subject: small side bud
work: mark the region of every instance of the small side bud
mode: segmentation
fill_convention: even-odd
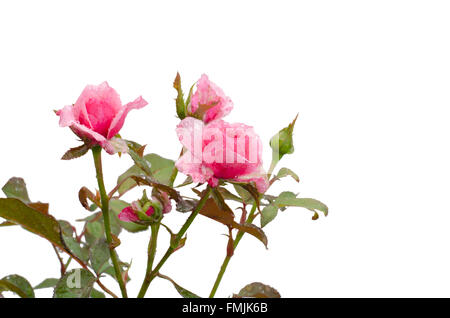
[[[270,141],[270,145],[273,151],[273,160],[279,161],[285,154],[291,154],[294,152],[293,137],[293,132],[294,126],[298,116],[298,113],[294,120],[286,127],[280,130],[277,134],[272,137]]]
[[[177,74],[173,84],[173,86],[177,91],[176,106],[176,110],[177,114],[180,119],[181,120],[185,118],[186,116],[186,105],[184,101],[183,90],[182,92],[181,83],[181,79],[179,74],[177,71]]]

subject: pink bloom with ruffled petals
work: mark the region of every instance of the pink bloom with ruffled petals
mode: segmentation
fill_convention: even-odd
[[[135,100],[123,106],[119,94],[105,82],[98,85],[87,85],[74,105],[69,105],[58,111],[57,114],[61,118],[59,123],[61,127],[70,127],[80,138],[89,140],[95,144],[102,146],[108,153],[113,154],[117,152],[127,152],[127,147],[124,141],[113,137],[119,132],[123,125],[129,110],[142,108],[148,104],[141,96]]]
[[[260,138],[254,131],[252,127],[239,123],[228,123],[222,120],[215,120],[207,124],[197,119],[188,117],[181,121],[176,130],[179,140],[183,144],[185,151],[181,158],[175,163],[178,170],[192,177],[193,181],[201,183],[207,182],[212,186],[217,186],[219,179],[228,180],[238,182],[254,182],[259,192],[264,193],[268,186],[267,175],[262,166],[262,144]]]
[[[202,119],[205,123],[222,118],[230,113],[233,108],[233,103],[230,98],[225,95],[221,88],[209,80],[207,75],[203,74],[197,83],[197,89],[192,96],[190,104],[188,107],[188,111],[196,117]]]

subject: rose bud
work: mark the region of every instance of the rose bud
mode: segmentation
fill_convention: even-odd
[[[273,151],[273,160],[278,161],[286,154],[291,154],[294,152],[293,137],[293,130],[298,114],[293,121],[286,127],[280,130],[277,134],[272,137],[270,141],[270,145]]]
[[[126,143],[121,139],[115,137],[123,126],[126,116],[130,110],[142,108],[148,104],[141,96],[135,100],[123,106],[119,94],[105,82],[99,85],[87,85],[75,103],[75,104],[66,106],[55,113],[61,118],[59,123],[61,127],[70,127],[74,133],[86,142],[103,147],[108,153],[113,154],[117,152],[127,152],[128,149]]]
[[[141,205],[140,205],[139,201],[134,201],[131,205],[131,206],[126,207],[119,213],[118,218],[122,221],[127,222],[131,222],[140,223],[143,221],[149,221],[152,219],[150,218],[155,212],[155,208],[152,206],[146,207],[145,215],[142,211]]]
[[[171,211],[172,207],[170,199],[167,193],[163,191],[156,190],[153,195],[152,198],[154,201],[159,201],[161,205],[163,214],[168,213]]]
[[[207,75],[203,74],[197,83],[197,89],[192,96],[188,107],[188,111],[190,115],[207,123],[214,120],[220,119],[229,114],[233,107],[233,103],[230,98],[225,95],[221,88],[209,80]]]

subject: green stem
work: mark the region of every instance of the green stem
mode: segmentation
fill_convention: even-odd
[[[209,298],[213,298],[214,297],[223,277],[224,274],[231,259],[232,255],[228,255],[228,252],[226,256],[227,257],[225,257],[212,289],[210,293]],[[234,241],[233,248],[234,251],[237,247],[245,232],[239,230]],[[246,221],[246,223],[251,224],[255,218],[256,204],[254,204],[250,213]]]
[[[106,192],[103,177],[101,154],[102,147],[98,146],[94,146],[92,150],[96,172],[97,181],[98,183],[101,200],[102,212],[105,230],[106,239],[109,247],[110,255],[113,265],[115,272],[116,278],[119,284],[122,295],[122,297],[127,298],[127,293],[118,261],[117,255],[112,245],[112,239],[110,222],[109,211],[109,198]]]
[[[145,278],[142,285],[137,298],[143,298],[151,282],[157,275],[159,271],[164,264],[178,246],[181,240],[188,229],[208,199],[210,195],[212,189],[208,186],[204,194],[193,211],[184,224],[173,240],[172,240],[170,245],[163,257],[151,272],[146,274]]]
[[[65,266],[66,270],[67,269],[71,262],[73,258],[70,256],[64,266]]]
[[[177,176],[178,172],[178,170],[174,164],[174,166],[169,180],[169,184],[173,187],[173,185]],[[179,155],[179,159],[182,155],[183,153],[183,148],[182,148]]]
[[[146,273],[146,277],[149,276],[152,270],[153,264],[155,257],[157,245],[158,232],[160,227],[160,223],[156,223],[158,224],[153,224],[151,227],[151,235],[148,248],[148,257]]]
[[[269,180],[270,178],[270,177],[279,161],[279,158],[274,156],[272,158],[271,164],[267,173]],[[277,154],[276,156],[278,156]]]

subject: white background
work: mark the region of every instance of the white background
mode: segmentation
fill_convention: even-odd
[[[96,187],[91,155],[70,162],[58,160],[68,148],[79,144],[70,130],[58,127],[58,119],[52,111],[74,102],[86,84],[97,84],[105,80],[120,93],[124,103],[141,95],[149,101],[149,107],[130,113],[121,133],[124,137],[148,144],[147,150],[175,159],[180,148],[174,129],[178,121],[175,116],[173,78],[180,71],[185,90],[205,72],[231,97],[236,107],[226,120],[253,125],[265,143],[265,168],[270,164],[269,138],[299,113],[295,134],[295,153],[282,161],[280,165],[292,168],[301,178],[300,185],[289,179],[272,191],[290,190],[325,202],[330,208],[330,217],[312,221],[309,211],[291,208],[281,214],[265,230],[269,239],[268,251],[254,238],[246,236],[237,249],[217,295],[226,298],[249,282],[258,281],[273,285],[284,297],[381,297],[450,296],[450,217],[448,204],[450,172],[449,164],[450,4],[444,1],[259,1],[121,1],[3,1],[0,5],[0,132],[1,139],[0,183],[4,184],[11,176],[21,176],[26,180],[32,200],[50,202],[51,213],[58,218],[72,221],[88,215],[78,202],[77,190],[84,185],[92,189]],[[204,297],[208,295],[225,253],[227,231],[223,226],[200,216],[189,230],[187,246],[173,256],[161,272],[172,277],[181,285]],[[0,228],[0,276],[15,273],[25,276],[35,285],[47,277],[58,277],[59,265],[49,243],[16,227]],[[125,261],[133,260],[129,290],[135,296],[145,272],[147,233],[123,234],[118,252]],[[107,189],[112,188],[118,175],[131,165],[130,157],[106,156],[104,160]],[[147,296],[179,297],[167,281],[155,280]],[[186,216],[173,211],[165,219],[175,229],[179,228]],[[160,238],[159,256],[166,250],[168,235]],[[104,282],[119,292],[112,279],[106,278]],[[38,295],[51,297],[51,290],[43,290]],[[126,198],[137,199],[139,191]]]

